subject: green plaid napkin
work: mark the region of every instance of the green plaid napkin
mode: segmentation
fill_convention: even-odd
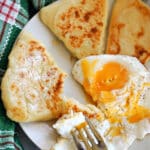
[[[33,15],[42,7],[54,1],[55,0],[0,0],[0,80],[7,67],[8,60],[8,56],[14,43],[16,39],[16,38],[24,26]],[[23,149],[18,140],[15,133],[15,122],[9,120],[6,116],[5,110],[3,106],[1,99],[0,101],[0,150],[21,150]],[[1,96],[1,91],[0,94]]]

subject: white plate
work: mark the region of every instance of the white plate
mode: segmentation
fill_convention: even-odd
[[[64,91],[65,95],[76,98],[77,99],[81,101],[79,102],[86,103],[86,97],[80,85],[76,83],[73,79],[71,75],[71,69],[74,63],[74,61],[62,43],[56,39],[56,38],[42,23],[39,18],[38,14],[33,17],[25,27],[23,30],[27,31],[33,34],[33,36],[42,42],[53,57],[57,63],[59,67],[63,69],[67,74],[68,72],[68,77],[65,81]],[[34,123],[22,123],[20,124],[22,128],[27,135],[40,149],[45,150],[50,150],[50,147],[56,142],[56,138],[57,136],[51,126],[51,123],[47,122],[36,122]],[[150,149],[150,136],[146,136],[143,141],[135,141],[129,150],[146,150]]]

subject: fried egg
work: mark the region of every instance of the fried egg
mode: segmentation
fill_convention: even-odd
[[[137,139],[142,139],[148,133],[150,133],[150,99],[149,101],[150,93],[150,74],[144,66],[134,57],[119,55],[100,55],[96,56],[91,56],[83,58],[76,62],[73,68],[72,73],[75,80],[79,82],[83,87],[86,92],[91,98],[94,103],[101,111],[100,117],[96,119],[93,119],[93,121],[98,130],[105,142],[108,150],[123,150],[128,149],[131,144]]]

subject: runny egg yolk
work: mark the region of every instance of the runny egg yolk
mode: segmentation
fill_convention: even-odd
[[[124,115],[124,117],[125,115],[130,123],[135,123],[146,118],[150,118],[150,109],[145,107],[138,104],[140,99],[140,96],[144,90],[145,87],[150,87],[150,83],[145,83],[141,86],[141,90],[138,91],[137,94],[134,94],[134,87],[132,88],[130,88],[130,92],[129,97],[126,101],[126,105],[125,106],[127,109],[126,113]]]
[[[140,106],[136,105],[135,107],[126,113],[128,117],[128,121],[131,123],[135,123],[141,120],[146,118],[150,118],[150,109]]]
[[[123,88],[126,83],[128,80],[128,71],[120,64],[116,62],[110,62],[106,64],[105,64],[102,69],[97,71],[94,79],[94,89],[97,91],[110,91],[115,89],[119,89]]]
[[[124,87],[129,78],[127,69],[124,66],[117,62],[109,62],[103,65],[103,67],[99,69],[99,70],[95,72],[94,70],[96,66],[97,62],[97,60],[91,61],[90,62],[87,60],[83,60],[81,64],[83,72],[84,78],[83,85],[87,93],[92,97],[94,101],[100,101],[104,103],[106,102],[110,102],[115,100],[115,96],[113,95],[111,91],[116,89],[120,89]]]

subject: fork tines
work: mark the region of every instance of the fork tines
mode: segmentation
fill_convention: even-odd
[[[85,116],[86,122],[83,123],[78,126],[72,131],[72,135],[75,143],[78,150],[104,150],[104,149],[106,150],[106,147],[104,142],[100,135],[97,131],[96,129],[90,120],[86,117]]]

